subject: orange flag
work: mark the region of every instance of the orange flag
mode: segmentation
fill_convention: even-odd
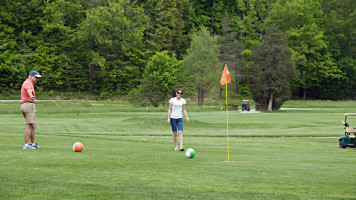
[[[220,82],[221,85],[224,85],[231,82],[231,77],[229,71],[227,67],[227,64],[225,64],[225,65],[222,76]]]

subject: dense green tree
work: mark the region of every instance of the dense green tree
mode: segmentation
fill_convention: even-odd
[[[110,4],[108,2],[111,0],[79,0],[81,5],[82,5],[85,10],[89,10],[95,8],[103,6],[106,6]],[[78,0],[73,0],[76,1]]]
[[[208,94],[213,86],[219,84],[219,78],[221,66],[222,65],[219,59],[220,54],[217,40],[217,36],[211,36],[207,28],[203,27],[198,33],[193,36],[191,44],[187,55],[184,59],[184,65],[190,72],[195,79],[195,86],[198,96],[198,105],[203,106],[204,101],[204,97]]]
[[[13,28],[6,25],[2,23],[2,17],[0,17],[0,75],[0,92],[2,93],[8,91],[12,91],[20,87],[20,82],[17,80],[22,78],[25,73],[25,68],[23,60],[21,55],[16,51],[17,47],[16,38],[14,34]]]
[[[1,6],[6,8],[8,14],[6,18],[4,18],[3,22],[13,28],[17,37],[16,38],[19,45],[20,51],[24,56],[23,58],[28,65],[25,67],[29,70],[32,68],[31,63],[27,60],[31,58],[33,52],[37,46],[37,41],[41,41],[40,35],[42,28],[40,22],[40,20],[43,15],[44,1],[40,0],[30,0],[32,1],[24,0],[13,1],[11,0],[3,0]]]
[[[264,104],[268,104],[268,110],[272,112],[272,108],[279,108],[282,104],[282,102],[287,100],[290,98],[291,94],[290,82],[294,79],[296,74],[294,62],[292,60],[292,55],[284,39],[283,33],[273,26],[267,28],[264,38],[261,45],[256,45],[253,49],[252,59],[253,63],[249,69],[249,78],[251,86],[251,92],[256,103]]]
[[[80,90],[80,86],[78,86],[78,82],[83,85],[87,84],[86,78],[79,75],[81,73],[73,73],[73,64],[71,61],[72,48],[75,44],[70,41],[72,39],[77,27],[85,18],[85,13],[83,8],[78,0],[68,1],[62,0],[58,0],[47,4],[44,10],[44,16],[41,20],[42,27],[43,43],[39,45],[34,53],[32,61],[34,64],[36,69],[40,70],[44,77],[39,85],[48,90],[55,90],[59,91],[64,90]]]
[[[194,22],[196,27],[200,27],[204,26],[208,28],[211,32],[213,34],[220,34],[221,30],[220,23],[223,17],[224,12],[223,8],[224,8],[223,0],[192,0],[193,5],[195,12],[193,19]]]
[[[243,50],[242,44],[238,41],[237,37],[237,33],[233,31],[231,27],[233,24],[230,17],[227,12],[226,12],[221,24],[223,33],[221,37],[219,37],[219,42],[220,50],[221,54],[220,59],[223,64],[227,64],[228,67],[232,78],[232,81],[234,85],[234,90],[236,94],[238,93],[239,83],[239,81],[242,76],[242,65],[243,67],[242,59],[242,55],[240,55]],[[222,91],[223,87],[221,87],[219,97],[223,96],[222,95]]]
[[[162,103],[166,102],[169,98],[172,90],[174,90],[179,87],[188,86],[186,85],[190,83],[184,81],[187,80],[188,72],[183,67],[183,62],[176,59],[174,54],[170,55],[168,51],[162,51],[164,52],[159,52],[152,56],[148,62],[143,75],[143,79],[141,85],[130,93],[130,101],[143,105],[151,105],[157,107]]]
[[[77,53],[78,63],[84,67],[83,72],[89,79],[91,83],[87,86],[89,90],[97,93],[101,93],[102,97],[115,94],[126,94],[139,83],[140,77],[140,72],[143,68],[145,64],[145,48],[143,38],[143,32],[148,26],[148,18],[144,15],[142,7],[133,4],[126,0],[120,0],[118,1],[110,1],[108,6],[94,8],[89,11],[85,20],[80,24],[78,32],[75,39],[78,45]]]
[[[299,76],[297,78],[298,85],[304,89],[304,99],[306,96],[306,90],[315,87],[319,87],[323,80],[339,78],[341,77],[341,72],[337,67],[332,59],[331,54],[327,49],[328,44],[325,38],[323,27],[321,26],[322,12],[320,5],[317,1],[311,0],[296,0],[294,1],[285,1],[285,3],[276,3],[271,11],[270,18],[270,23],[277,24],[278,28],[284,32],[287,38],[289,48],[291,49],[293,55],[293,59],[296,63],[297,68],[299,72]]]
[[[356,8],[354,8],[354,10],[350,15],[350,24],[348,25],[350,32],[350,44],[349,42],[350,48],[350,52],[349,56],[356,60],[356,27]]]
[[[31,59],[33,55],[33,51],[37,48],[40,37],[41,27],[39,22],[44,6],[43,2],[40,0],[25,1],[25,0],[14,1],[8,0],[2,0],[0,3],[0,83],[1,88],[0,92],[8,92],[14,90],[19,90],[24,79],[28,76],[28,72],[34,68]]]
[[[332,56],[337,58],[346,56],[350,57],[355,56],[352,51],[352,46],[356,44],[352,42],[356,39],[352,38],[352,34],[355,30],[356,24],[355,25],[356,16],[354,16],[356,13],[356,6],[355,2],[347,0],[319,0],[322,9],[324,14],[322,19],[325,29],[325,35],[329,43],[328,47],[332,53]]]
[[[356,97],[356,78],[354,75],[356,72],[356,60],[353,59],[349,57],[342,57],[336,64],[341,67],[339,67],[342,72],[342,77],[338,79],[333,79],[325,80],[321,83],[321,87],[317,88],[317,90],[315,90],[315,98],[320,99],[330,99],[334,100],[349,99],[355,99]]]
[[[294,91],[303,91],[300,95],[313,98],[330,99],[354,98],[356,82],[353,76],[356,68],[356,5],[353,1],[344,0],[166,0],[41,0],[1,0],[0,5],[0,93],[17,92],[30,70],[38,70],[45,76],[37,85],[41,89],[53,91],[86,91],[105,96],[124,95],[141,84],[142,78],[147,62],[152,55],[165,50],[174,52],[178,61],[188,56],[186,51],[191,44],[191,37],[203,26],[207,27],[209,33],[219,37],[222,64],[217,68],[221,68],[227,62],[233,79],[235,93],[246,81],[245,71],[252,61],[252,47],[262,42],[267,24],[275,24],[285,34],[287,43],[297,67],[298,75],[297,81],[293,85]],[[199,93],[201,101],[203,93]],[[223,15],[227,11],[230,15]]]
[[[153,52],[157,52],[165,50],[169,50],[175,52],[178,58],[181,57],[189,46],[190,32],[192,28],[192,18],[193,10],[192,5],[189,0],[146,0],[143,4],[145,9],[145,13],[149,16],[150,23],[149,27],[145,33],[147,37],[147,46],[149,50]]]
[[[237,0],[236,16],[231,17],[236,25],[234,29],[238,33],[238,37],[240,41],[243,46],[244,50],[242,53],[243,55],[250,56],[252,52],[251,53],[252,46],[257,45],[255,44],[260,44],[265,27],[267,18],[273,3],[276,0]]]
[[[323,80],[319,87],[315,88],[313,92],[316,98],[323,99],[341,99],[353,97],[355,96],[354,90],[351,88],[355,88],[353,73],[356,67],[355,63],[356,51],[352,50],[355,45],[356,38],[352,38],[352,31],[356,30],[356,24],[354,24],[356,19],[352,14],[356,9],[356,5],[354,2],[346,0],[319,0],[323,14],[322,20],[325,31],[324,35],[328,43],[327,48],[335,62],[336,66],[342,71],[341,77]]]

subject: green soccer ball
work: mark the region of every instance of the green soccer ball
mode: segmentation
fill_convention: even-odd
[[[187,158],[194,158],[195,154],[195,153],[194,149],[190,148],[188,148],[187,150],[186,148],[185,155]]]

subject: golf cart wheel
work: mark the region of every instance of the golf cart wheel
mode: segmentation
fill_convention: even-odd
[[[344,146],[344,141],[343,140],[339,140],[339,148],[346,148],[345,144]]]

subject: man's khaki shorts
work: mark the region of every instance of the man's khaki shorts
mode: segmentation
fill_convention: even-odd
[[[36,108],[34,103],[25,103],[21,104],[21,110],[27,124],[31,124],[35,123]]]

